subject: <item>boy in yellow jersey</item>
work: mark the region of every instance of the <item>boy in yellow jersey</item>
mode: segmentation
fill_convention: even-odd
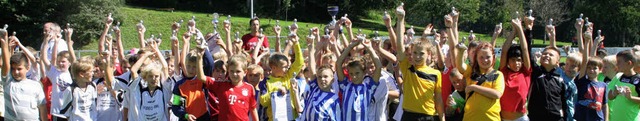
[[[403,85],[403,94],[404,102],[402,105],[402,109],[404,110],[401,121],[429,121],[434,120],[437,118],[444,121],[444,116],[441,92],[441,72],[428,66],[427,62],[431,62],[431,58],[435,51],[431,49],[433,46],[427,39],[417,39],[410,45],[412,49],[411,49],[406,53],[411,53],[409,58],[405,55],[404,40],[404,18],[405,12],[401,6],[397,10],[397,37],[396,41],[397,57],[399,61],[399,69],[402,74],[402,79],[404,79]]]
[[[293,63],[289,67],[289,59],[284,55],[280,53],[272,55],[269,59],[268,64],[272,72],[266,80],[260,83],[265,83],[265,86],[260,86],[261,90],[266,92],[261,93],[259,101],[262,107],[266,108],[266,114],[268,118],[268,121],[273,121],[273,115],[271,107],[271,95],[275,93],[276,95],[286,94],[288,91],[291,98],[291,102],[285,103],[285,102],[277,104],[286,104],[293,105],[293,109],[298,112],[293,112],[294,118],[297,118],[298,113],[302,111],[298,109],[298,98],[292,88],[290,80],[294,77],[294,73],[300,72],[304,63],[302,51],[298,42],[298,37],[294,35],[291,39],[293,42],[293,48],[295,55],[295,59]]]

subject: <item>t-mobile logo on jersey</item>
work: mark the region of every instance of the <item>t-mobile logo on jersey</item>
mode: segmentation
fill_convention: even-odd
[[[232,106],[237,99],[237,96],[235,95],[229,95],[229,101]]]

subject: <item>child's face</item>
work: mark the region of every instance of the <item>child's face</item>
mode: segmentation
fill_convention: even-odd
[[[64,70],[62,71],[68,70],[69,66],[70,68],[70,63],[67,58],[57,58],[57,62],[56,65],[59,70]]]
[[[232,83],[237,83],[243,81],[244,78],[246,74],[244,69],[240,66],[235,65],[231,65],[228,67],[229,71],[228,73],[229,77],[230,78]]]
[[[369,75],[373,75],[373,73],[375,70],[375,65],[372,63],[367,63],[366,66],[367,64],[366,74]]]
[[[511,57],[510,59],[509,57],[508,64],[509,69],[511,69],[513,71],[520,71],[521,68],[523,64],[522,59],[521,57]]]
[[[142,78],[147,82],[147,86],[150,87],[156,87],[158,86],[161,79],[161,73],[160,73],[156,71],[153,71],[155,72],[151,72],[148,76],[147,74],[145,77]]]
[[[212,74],[215,79],[218,80],[224,80],[226,75],[227,70],[226,66],[222,66],[222,68],[220,68],[214,69],[213,74]]]
[[[271,68],[272,74],[276,76],[283,76],[287,71],[289,67],[289,63],[285,60],[279,60],[276,65],[272,65]]]
[[[365,77],[364,69],[363,69],[360,67],[349,67],[348,69],[348,73],[352,82],[358,84],[362,83],[363,81],[364,75]]]
[[[480,49],[476,54],[478,55],[476,56],[477,62],[478,64],[481,69],[485,69],[492,68],[493,62],[493,51],[492,53],[490,49]]]
[[[616,63],[616,64],[619,70],[620,69],[622,71],[630,70],[630,69],[634,67],[633,63],[631,61],[627,61],[627,60],[621,57],[616,57],[617,62]]]
[[[455,76],[452,74],[451,76],[450,74],[450,79],[454,88],[457,90],[464,90],[466,84],[465,83],[463,80],[462,76],[458,75],[459,76]]]
[[[576,76],[576,73],[577,75],[579,70],[577,62],[571,59],[567,59],[566,61],[566,65],[563,66],[563,70],[564,69],[566,75],[571,76],[571,77]]]
[[[77,76],[79,81],[82,82],[91,82],[91,78],[92,78],[94,74],[94,69],[96,68],[92,67],[89,70],[85,71],[83,71],[79,72],[78,76]]]
[[[170,75],[174,74],[175,68],[175,64],[171,62],[169,62],[167,63],[169,72]]]
[[[197,71],[197,69],[196,71],[197,67],[196,62],[191,62],[187,61],[186,68],[188,68],[183,70],[186,70],[185,76],[188,77],[194,77],[196,75]]]
[[[30,69],[26,66],[23,66],[27,64],[11,64],[11,71],[12,77],[16,80],[22,80],[26,78],[26,74],[29,70]]]
[[[410,58],[413,65],[420,66],[425,66],[427,61],[430,61],[431,59],[430,53],[426,50],[428,49],[421,46],[413,46],[412,49]]]
[[[323,71],[319,73],[318,72],[317,78],[317,82],[320,89],[324,89],[325,90],[331,88],[331,82],[332,84],[334,80],[333,76],[334,77],[333,73],[331,69],[323,69]]]
[[[559,63],[558,62],[559,57],[558,52],[557,52],[551,49],[546,49],[548,50],[543,51],[540,59],[540,63],[544,66],[546,65],[551,66],[555,66]],[[587,60],[582,60],[585,61]]]
[[[602,72],[602,68],[599,67],[594,65],[588,65],[587,68],[587,75],[590,77],[597,77],[599,73],[600,74]]]
[[[94,76],[93,74],[94,77],[92,78],[103,78],[104,76],[104,74],[103,69],[102,69],[98,66],[94,66]]]
[[[258,83],[263,79],[264,75],[258,71],[256,70],[251,70],[251,72],[250,70],[248,74],[247,72],[247,77],[246,77],[248,82],[252,84],[256,84]]]
[[[615,74],[617,71],[617,69],[615,65],[611,63],[608,62],[604,64],[603,70],[605,74],[610,75]]]

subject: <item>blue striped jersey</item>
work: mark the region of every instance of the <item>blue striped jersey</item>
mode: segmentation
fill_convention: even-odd
[[[323,91],[319,88],[317,84],[317,80],[314,80],[308,83],[309,89],[308,93],[304,99],[306,107],[304,109],[302,117],[302,121],[338,121],[340,114],[339,101],[339,97],[337,93],[331,92],[327,92]]]
[[[342,110],[341,119],[344,121],[368,121],[367,114],[372,113],[368,108],[369,103],[373,102],[373,95],[378,85],[378,83],[374,81],[371,77],[367,76],[364,79],[362,84],[355,84],[346,78],[342,81],[338,82],[340,83],[339,88],[343,95],[342,104]]]

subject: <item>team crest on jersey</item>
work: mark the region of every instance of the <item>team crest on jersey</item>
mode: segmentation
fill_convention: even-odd
[[[640,81],[640,79],[639,78],[635,78],[633,82],[634,85],[638,84]]]
[[[246,89],[242,89],[242,95],[244,96],[248,96],[248,90]]]

